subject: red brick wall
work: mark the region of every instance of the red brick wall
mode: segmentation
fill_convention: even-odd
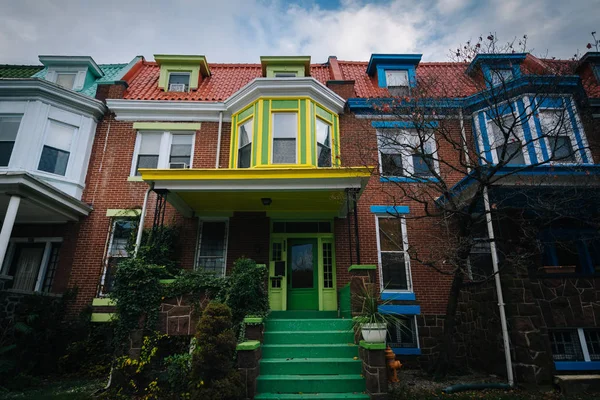
[[[229,219],[229,230],[227,260],[227,273],[231,272],[234,261],[241,257],[251,258],[260,264],[268,264],[269,258],[270,234],[270,219],[263,213],[236,213]]]

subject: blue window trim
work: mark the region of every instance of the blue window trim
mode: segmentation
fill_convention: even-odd
[[[371,124],[372,127],[378,129],[416,129],[418,125],[411,121],[372,121]],[[421,128],[436,128],[440,125],[438,121],[431,121],[421,124]]]
[[[378,214],[409,214],[410,210],[409,211],[409,206],[394,206],[376,205],[372,205],[370,208],[371,213]]]
[[[407,348],[395,347],[391,347],[392,351],[397,355],[421,355],[421,349],[419,348]]]
[[[582,136],[579,130],[579,126],[578,125],[575,117],[574,106],[571,98],[565,100],[565,106],[568,112],[576,142],[580,153],[581,159],[583,163],[588,163],[588,159],[583,143]]]
[[[412,301],[416,300],[416,295],[412,292],[387,292],[385,291],[381,293],[381,299],[384,300],[397,300]]]
[[[484,149],[485,155],[485,159],[489,164],[493,164],[493,157],[491,151],[490,143],[489,138],[487,131],[487,126],[485,116],[483,112],[479,112],[478,116],[480,132],[482,136],[482,142]],[[480,164],[482,161],[480,157]]]
[[[543,160],[548,160],[550,157],[547,146],[546,145],[546,141],[543,137],[544,134],[542,129],[541,122],[539,116],[539,112],[535,112],[533,116],[535,128],[537,133],[542,153]],[[536,99],[532,99],[532,108],[535,110],[539,110]],[[545,104],[547,99],[543,99],[540,104]]]
[[[524,103],[522,98],[517,99],[517,105],[520,123],[523,131],[524,138],[527,144],[527,152],[529,153],[530,163],[537,164],[538,161],[536,152],[533,143],[532,136],[528,120],[525,119],[526,115]]]
[[[400,182],[407,183],[428,183],[426,182],[434,183],[439,182],[439,179],[435,177],[429,177],[417,178],[397,176],[380,176],[380,182],[391,182],[402,183]]]
[[[413,315],[420,315],[421,313],[419,305],[404,305],[386,304],[378,306],[379,311],[383,314],[392,314]]]
[[[554,361],[556,371],[587,371],[600,370],[600,361]]]
[[[382,88],[387,88],[387,82],[386,71],[401,71],[399,70],[407,71],[409,87],[416,87],[416,71],[414,65],[406,64],[377,64],[377,70],[378,86]]]

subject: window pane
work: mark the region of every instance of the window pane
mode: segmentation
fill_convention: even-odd
[[[42,292],[49,292],[51,291],[58,264],[59,258],[60,243],[53,243],[52,245],[51,252],[42,288]]]
[[[293,72],[277,72],[276,74],[275,72],[275,77],[278,78],[289,78],[298,76]]]
[[[317,136],[318,167],[331,167],[332,163],[331,162],[331,125],[317,118],[316,126]]]
[[[393,348],[414,348],[418,347],[414,321],[414,317],[408,316],[396,315],[397,320],[392,323],[388,327],[387,344]]]
[[[380,247],[381,251],[404,251],[401,227],[401,218],[379,218],[379,231]]]
[[[433,160],[432,156],[424,154],[414,154],[412,155],[414,174],[416,176],[431,176],[432,174]]]
[[[570,138],[567,136],[550,136],[548,140],[550,147],[550,152],[552,153],[552,157],[554,161],[567,163],[571,162],[575,162],[575,154],[574,154]]]
[[[69,157],[69,152],[64,151],[54,148],[48,146],[44,146],[38,167],[38,170],[52,173],[65,176]]]
[[[296,164],[296,142],[298,126],[297,125],[297,113],[273,113],[273,158],[272,162],[275,164]]]
[[[7,141],[0,141],[0,167],[4,167],[8,166],[14,145],[14,141],[11,142]]]
[[[21,121],[21,116],[12,116],[8,117],[4,116],[5,117],[0,117],[0,141],[15,141]]]
[[[193,135],[173,135],[169,160],[169,163],[175,163],[179,164],[184,163],[189,166],[191,162],[192,143],[193,139]]]
[[[382,153],[381,155],[382,171],[383,176],[403,176],[404,174],[402,162],[402,154],[386,154]]]
[[[578,335],[575,329],[567,331],[550,331],[549,334],[554,361],[582,361],[584,360]]]
[[[111,246],[109,250],[109,257],[128,257],[127,247],[133,231],[136,225],[134,221],[130,220],[116,220],[113,226]]]
[[[513,78],[513,74],[511,69],[492,69],[490,71],[492,79],[492,85],[495,86],[508,81],[512,79]]]
[[[46,137],[45,141],[45,145],[58,149],[66,151],[70,151],[72,139],[75,131],[77,128],[73,126],[57,122],[57,121],[50,120]]]
[[[408,86],[408,72],[405,70],[400,70],[396,71],[386,71],[386,78],[387,86],[390,87]]]
[[[491,253],[490,242],[485,238],[473,238],[474,242],[467,262],[472,278],[476,280],[484,277],[488,277],[493,273],[493,269]]]
[[[179,85],[184,85],[186,92],[189,88],[190,78],[190,74],[188,73],[171,73],[169,76],[169,89],[172,84]]]
[[[408,285],[405,264],[405,256],[403,252],[381,252],[382,272],[382,276],[384,289],[391,290],[408,290]]]
[[[200,238],[200,247],[198,265],[199,267],[211,272],[218,274],[224,274],[225,268],[225,254],[226,232],[226,222],[219,221],[217,222],[203,222]]]
[[[525,164],[525,157],[524,159],[522,144],[519,142],[511,142],[506,145],[504,156],[502,157],[503,146],[501,146],[496,149],[498,160],[504,162],[508,164],[523,165]]]
[[[57,76],[56,82],[58,85],[63,87],[67,89],[73,89],[76,74],[72,73],[58,73]]]
[[[138,157],[138,161],[136,171],[136,175],[140,176],[141,174],[138,169],[147,168],[157,168],[159,156],[157,155],[139,155]]]
[[[600,330],[591,330],[585,329],[584,332],[585,338],[587,345],[590,358],[591,361],[600,361]]]
[[[141,136],[141,143],[140,147],[139,154],[150,154],[157,155],[159,154],[160,146],[162,135],[162,133],[143,133]]]
[[[243,124],[239,126],[239,130],[238,135],[239,135],[238,148],[238,168],[249,168],[251,164],[252,136],[253,136],[253,119],[251,118]]]
[[[322,243],[323,265],[323,276],[324,288],[333,288],[333,256],[332,243]]]

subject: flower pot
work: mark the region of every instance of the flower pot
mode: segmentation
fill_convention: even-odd
[[[386,339],[387,331],[387,327],[385,323],[366,323],[361,325],[361,333],[363,338],[366,342],[377,343],[385,343]]]

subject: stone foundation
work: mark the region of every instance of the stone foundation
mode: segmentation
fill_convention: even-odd
[[[362,374],[365,376],[367,392],[372,400],[388,400],[388,385],[387,370],[385,354],[385,344],[365,343],[361,341],[359,348],[359,356],[362,361]]]
[[[237,366],[244,383],[245,391],[245,399],[254,399],[256,392],[256,382],[257,378],[260,374],[260,360],[262,357],[260,342],[256,341],[250,341],[238,344],[237,353]]]

